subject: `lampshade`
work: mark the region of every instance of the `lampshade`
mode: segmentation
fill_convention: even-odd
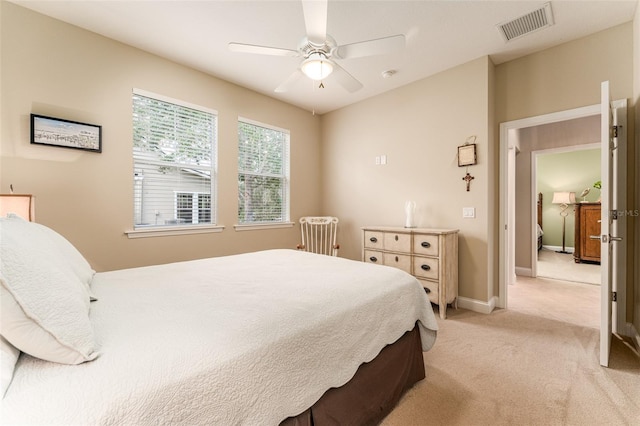
[[[554,192],[553,198],[552,200],[552,204],[575,204],[576,201],[575,196],[575,192]]]
[[[302,64],[301,69],[305,75],[314,80],[322,80],[332,73],[334,67],[332,62],[326,58],[325,54],[318,52],[311,54]]]
[[[0,217],[4,217],[9,213],[13,213],[29,221],[34,221],[34,198],[32,195],[24,194],[0,194]]]

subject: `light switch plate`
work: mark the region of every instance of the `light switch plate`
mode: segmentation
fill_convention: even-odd
[[[473,207],[463,207],[463,218],[475,218],[475,208]]]

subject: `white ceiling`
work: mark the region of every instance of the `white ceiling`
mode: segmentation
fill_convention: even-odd
[[[230,41],[296,50],[299,42],[306,34],[301,2],[296,0],[257,0],[142,1],[138,0],[66,1],[10,0],[17,4],[191,67],[319,114],[325,113],[426,77],[487,54],[497,64],[630,21],[638,4],[638,0],[561,0],[551,1],[555,25],[506,43],[496,28],[497,24],[519,17],[544,5],[544,1],[501,0],[497,1],[467,1],[459,0],[437,1],[367,1],[329,0],[327,32],[341,45],[403,33],[407,41],[404,51],[388,55],[336,61],[365,86],[352,94],[332,81],[332,75],[327,78],[322,89],[305,77],[287,93],[275,93],[274,89],[299,66],[300,58],[269,56],[230,52],[227,46]],[[397,71],[393,77],[385,79],[381,73],[387,70]]]

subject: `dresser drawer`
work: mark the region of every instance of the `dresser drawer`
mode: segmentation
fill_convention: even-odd
[[[412,274],[416,276],[431,279],[438,280],[439,274],[439,260],[436,258],[419,257],[417,255],[414,259],[413,270]]]
[[[373,250],[364,250],[364,262],[369,263],[374,263],[378,264],[383,265],[383,256],[382,252]]]
[[[399,252],[410,253],[411,249],[411,234],[396,233],[390,232],[384,232],[384,249],[386,250]]]
[[[437,304],[439,303],[439,287],[438,282],[431,281],[427,280],[419,279],[419,281],[425,289],[425,291],[429,298],[430,302]]]
[[[384,252],[383,255],[383,261],[384,265],[388,266],[392,266],[400,269],[410,274],[411,274],[411,255],[404,255]]]
[[[381,249],[383,248],[384,234],[383,232],[373,231],[364,231],[364,248],[372,248]]]
[[[438,256],[439,252],[439,246],[438,235],[428,235],[414,234],[413,250],[415,254],[430,256]]]

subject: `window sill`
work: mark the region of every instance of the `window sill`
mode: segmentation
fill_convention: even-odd
[[[285,222],[283,223],[275,223],[253,224],[235,224],[234,227],[236,231],[243,231],[260,230],[266,229],[287,228],[294,227],[295,223],[293,222]]]
[[[152,227],[125,231],[124,233],[131,239],[134,238],[140,238],[157,237],[195,234],[212,233],[219,233],[224,230],[224,226],[220,225],[206,225],[194,226],[189,226],[154,227]]]

